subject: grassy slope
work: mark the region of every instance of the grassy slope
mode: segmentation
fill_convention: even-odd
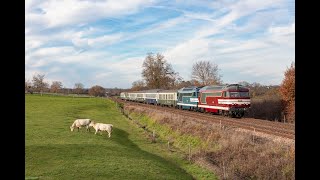
[[[180,161],[173,163],[177,158],[166,152],[158,145],[149,143],[141,134],[141,130],[134,128],[116,109],[115,104],[106,99],[88,98],[56,97],[50,96],[26,95],[26,145],[25,149],[26,153],[26,177],[40,177],[40,179],[143,179],[192,179],[192,176],[178,166],[186,162]],[[111,123],[115,126],[112,136],[109,140],[106,133],[94,135],[92,128],[90,133],[83,128],[78,132],[70,132],[69,127],[76,118],[90,118],[98,122],[107,123]],[[201,173],[201,170],[195,167],[192,171],[197,174]]]

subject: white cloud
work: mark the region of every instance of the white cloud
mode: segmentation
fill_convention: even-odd
[[[267,36],[249,40],[237,40],[230,38],[225,39],[207,38],[193,39],[179,44],[167,50],[164,54],[169,59],[174,59],[173,64],[180,68],[180,73],[185,79],[189,79],[191,68],[194,62],[198,60],[208,60],[218,64],[220,69],[222,70],[221,73],[234,71],[245,76],[252,76],[261,78],[264,77],[272,77],[273,80],[280,80],[287,65],[291,63],[294,59],[294,31],[289,37],[286,32],[292,32],[292,24],[288,27],[282,27],[274,32],[267,34]],[[277,84],[275,81],[271,83]]]
[[[295,33],[295,23],[294,21],[291,25],[287,26],[270,27],[269,29],[269,33],[270,33],[276,36],[282,36],[291,35]]]
[[[185,80],[189,80],[192,64],[198,60],[209,60],[218,64],[222,72],[228,73],[223,75],[225,81],[250,78],[260,80],[264,83],[279,83],[287,66],[294,60],[295,36],[295,22],[288,12],[287,2],[281,0],[259,1],[252,0],[214,1],[200,1],[192,0],[185,3],[174,1],[165,2],[163,7],[161,1],[125,0],[116,1],[110,0],[97,0],[93,1],[79,0],[55,1],[27,0],[25,8],[26,21],[25,34],[25,55],[26,77],[32,77],[33,73],[43,72],[47,73],[49,79],[61,80],[66,86],[73,86],[75,82],[81,82],[88,86],[99,84],[108,87],[129,87],[133,81],[141,79],[142,64],[147,52],[140,52],[149,50],[162,52],[173,67]],[[155,16],[148,10],[143,12],[144,17],[137,13],[149,7],[162,8],[166,11],[172,11],[172,17],[160,13]],[[103,19],[108,19],[114,22],[120,22],[113,27],[90,24]],[[236,25],[235,21],[250,16],[244,24]],[[104,47],[112,47],[115,51],[109,52]],[[261,30],[255,37],[250,33]],[[207,9],[204,11],[197,11],[201,7]],[[129,17],[130,13],[138,16]],[[186,7],[197,7],[192,10]],[[133,19],[133,17],[141,17],[141,19]],[[171,7],[165,4],[177,5]],[[128,29],[135,28],[132,32]]]
[[[229,43],[227,48],[226,46],[224,47],[219,49],[219,54],[227,54],[239,52],[247,52],[253,50],[257,50],[262,48],[266,48],[268,45],[268,44],[262,41],[252,40],[250,40],[243,42]]]
[[[190,40],[179,44],[172,48],[164,52],[165,57],[169,59],[174,59],[174,60],[173,64],[182,65],[186,65],[195,60],[204,56],[209,50],[209,41],[205,39],[190,39]]]
[[[61,26],[81,24],[86,24],[104,18],[112,17],[116,16],[125,15],[136,12],[138,9],[143,7],[152,3],[152,1],[148,0],[121,0],[113,1],[115,0],[97,1],[88,1],[76,0],[58,1],[51,0],[47,1],[43,1],[39,2],[27,1],[25,11],[26,9],[26,21],[27,25],[36,23],[36,24],[46,28],[58,27]],[[35,12],[35,9],[40,9],[42,13]]]
[[[96,76],[97,79],[105,78],[110,77],[112,77],[112,73],[110,72],[104,72],[102,73],[98,73]]]
[[[195,34],[197,38],[200,38],[219,33],[222,29],[236,20],[247,15],[254,13],[260,10],[269,8],[281,5],[282,1],[282,0],[259,1],[253,0],[241,0],[234,3],[228,3],[222,2],[222,4],[226,4],[226,5],[223,9],[223,11],[227,10],[227,14],[223,16],[218,16],[218,19],[214,19],[214,22],[207,25],[203,27],[197,32]],[[219,14],[219,11],[216,13]],[[217,6],[216,4],[214,7]]]
[[[121,33],[106,35],[101,36],[92,38],[84,38],[82,34],[85,32],[81,31],[77,33],[72,38],[72,42],[76,47],[85,48],[99,48],[104,47],[107,45],[114,44],[112,43],[120,42],[123,36]]]
[[[91,39],[88,39],[88,45],[91,46],[101,46],[108,45],[114,43],[118,41],[122,38],[122,35],[120,34],[117,34],[113,35],[106,35],[99,37]]]

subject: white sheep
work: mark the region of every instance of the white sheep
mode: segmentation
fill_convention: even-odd
[[[111,136],[111,134],[113,125],[111,124],[95,123],[94,121],[91,121],[90,125],[89,123],[89,127],[92,127],[96,130],[95,135],[99,130],[101,135],[102,135],[101,131],[107,131],[108,133],[109,139]]]
[[[74,128],[78,128],[78,132],[79,130],[79,128],[83,127],[81,126],[86,126],[86,131],[90,131],[89,125],[91,122],[91,120],[89,119],[76,119],[72,125],[70,127],[71,132],[72,130],[73,132]]]

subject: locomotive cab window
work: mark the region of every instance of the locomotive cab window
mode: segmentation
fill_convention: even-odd
[[[226,92],[224,93],[225,97],[249,97],[249,92]]]
[[[240,92],[240,97],[249,97],[249,92]]]
[[[182,96],[192,96],[192,93],[183,93]]]
[[[230,97],[240,97],[240,96],[239,92],[230,92]]]

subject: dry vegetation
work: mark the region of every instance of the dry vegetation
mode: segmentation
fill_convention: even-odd
[[[201,120],[188,118],[169,113],[129,106],[124,109],[132,117],[142,123],[144,128],[149,129],[156,132],[160,139],[167,141],[173,146],[186,154],[186,158],[193,162],[201,165],[213,171],[223,179],[295,179],[295,153],[294,144],[281,144],[264,137],[254,136],[246,132],[236,131],[232,128],[228,127],[221,127],[219,125],[213,125]]]
[[[282,103],[280,97],[279,99],[275,98],[259,98],[261,99],[256,98],[252,98],[251,101],[251,106],[246,113],[245,116],[246,117],[261,119],[263,119],[273,121],[282,121],[283,117],[282,112]]]

